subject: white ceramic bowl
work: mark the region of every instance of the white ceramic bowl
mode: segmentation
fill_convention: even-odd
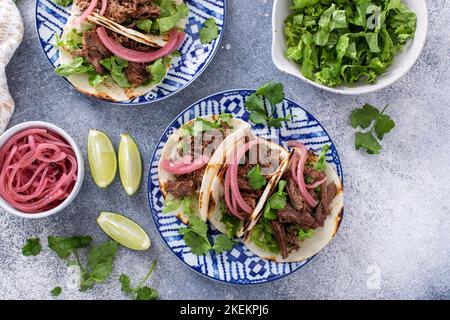
[[[70,144],[74,151],[76,156],[78,166],[77,179],[73,189],[69,195],[63,202],[53,209],[37,213],[26,213],[18,210],[13,207],[0,196],[0,206],[5,210],[15,215],[26,218],[41,218],[50,216],[62,210],[70,204],[76,197],[82,185],[84,174],[84,167],[83,158],[79,149],[74,140],[64,130],[57,126],[50,123],[39,121],[31,121],[19,124],[12,127],[3,133],[0,137],[0,148],[13,136],[17,133],[26,129],[33,128],[44,128],[56,133],[66,140]]]
[[[314,86],[331,92],[349,95],[356,95],[368,93],[380,90],[394,83],[407,73],[414,64],[420,55],[425,43],[428,25],[428,14],[425,0],[403,0],[408,6],[417,16],[417,26],[415,36],[413,40],[406,44],[402,51],[394,57],[393,63],[384,74],[377,77],[377,81],[372,84],[362,83],[357,83],[351,87],[343,85],[333,88],[317,83],[303,76],[295,62],[283,57],[286,50],[286,44],[284,34],[284,20],[291,12],[290,7],[293,0],[275,0],[273,5],[272,22],[272,59],[277,68],[302,80]]]

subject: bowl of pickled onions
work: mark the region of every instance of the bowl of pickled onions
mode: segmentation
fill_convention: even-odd
[[[0,206],[5,210],[15,215],[27,218],[39,218],[49,216],[62,210],[73,201],[81,187],[84,173],[83,160],[79,149],[74,141],[64,130],[52,124],[39,121],[32,121],[19,124],[4,132],[0,137]]]

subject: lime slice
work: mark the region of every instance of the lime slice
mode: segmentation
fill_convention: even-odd
[[[119,146],[118,158],[119,164],[119,172],[121,181],[124,188],[127,194],[131,196],[137,192],[139,188],[141,182],[142,172],[142,161],[140,153],[137,145],[133,138],[128,134],[121,134],[121,140]]]
[[[135,250],[147,250],[151,244],[150,240],[147,234],[139,225],[122,215],[116,213],[106,212],[101,212],[97,219],[97,223],[103,231],[115,241],[128,248]]]
[[[112,143],[108,136],[103,131],[92,129],[89,132],[87,145],[88,151],[88,160],[91,173],[95,183],[101,188],[105,188],[110,185],[116,176],[117,168],[117,157]]]

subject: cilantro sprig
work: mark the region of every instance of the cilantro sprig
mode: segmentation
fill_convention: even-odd
[[[25,256],[34,256],[38,255],[41,251],[42,247],[40,243],[40,239],[38,238],[30,238],[28,239],[27,239],[25,244],[22,248],[22,254]]]
[[[255,124],[266,124],[270,127],[274,127],[278,128],[281,127],[283,121],[287,121],[291,119],[291,114],[287,117],[281,118],[275,116],[276,110],[276,105],[282,102],[285,96],[283,84],[270,81],[256,90],[256,92],[249,96],[246,101],[245,104],[246,109],[250,112],[249,120]],[[264,102],[263,97],[265,97],[269,103],[271,107],[271,112],[267,114]]]
[[[118,247],[117,242],[110,240],[96,246],[91,247],[87,255],[87,264],[84,265],[79,252],[80,249],[90,246],[93,239],[89,236],[57,237],[53,236],[48,236],[48,246],[62,259],[66,261],[67,265],[75,265],[79,267],[81,271],[80,286],[80,291],[86,291],[92,288],[97,283],[101,283],[107,280],[112,272],[112,266]]]
[[[212,245],[207,236],[208,226],[201,218],[194,214],[189,202],[186,202],[187,197],[180,201],[183,208],[183,213],[189,217],[189,225],[179,229],[179,232],[182,236],[187,246],[191,247],[191,252],[195,255],[201,256],[212,250],[218,253],[229,250],[233,247],[236,243],[226,235],[220,235],[215,238],[214,246]]]
[[[262,174],[261,175],[261,170],[259,164],[258,164],[252,168],[247,174],[248,181],[251,188],[255,190],[259,190],[264,186],[266,185],[266,180]]]
[[[131,281],[128,275],[123,274],[119,277],[119,281],[121,285],[121,291],[126,295],[130,297],[134,300],[155,300],[159,298],[159,294],[157,290],[145,285],[148,280],[152,274],[156,266],[157,261],[155,260],[152,264],[150,269],[141,281],[139,281],[137,285],[133,288],[131,285]]]
[[[50,292],[53,297],[55,297],[59,296],[62,292],[62,288],[60,286],[56,286],[58,287],[53,288]]]
[[[314,169],[321,171],[325,170],[326,162],[326,154],[330,148],[330,146],[328,145],[324,145],[318,158],[314,166]]]
[[[233,129],[230,123],[231,118],[232,120],[232,115],[227,113],[221,113],[216,120],[210,121],[202,117],[198,117],[194,120],[192,124],[184,126],[182,129],[182,136],[196,136],[201,133],[212,130],[218,129],[222,131],[226,130],[224,129],[224,123],[228,128]]]
[[[286,205],[287,199],[287,195],[285,191],[284,193],[284,189],[286,185],[286,181],[284,180],[280,180],[278,184],[278,191],[271,196],[265,205],[264,212],[263,214],[265,219],[271,221],[276,219],[277,217],[277,210],[279,210],[283,209]]]
[[[369,154],[379,154],[382,148],[380,142],[386,134],[390,132],[395,127],[395,123],[385,112],[389,105],[386,105],[381,112],[373,106],[365,103],[364,107],[353,110],[350,116],[351,127],[356,128],[360,127],[361,131],[356,132],[355,139],[355,146],[356,150],[363,148]]]
[[[204,22],[203,26],[200,30],[199,35],[200,33],[200,40],[202,44],[208,44],[218,37],[219,33],[219,30],[216,23],[214,18],[209,18]]]

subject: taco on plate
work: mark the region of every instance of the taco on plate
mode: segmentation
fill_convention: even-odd
[[[249,124],[226,113],[218,115],[199,117],[184,124],[169,137],[162,150],[158,167],[158,174],[160,189],[165,200],[164,213],[172,212],[185,223],[188,223],[190,215],[197,215],[206,222],[207,216],[199,211],[202,194],[201,190],[209,191],[213,182],[210,174],[215,170],[210,169],[207,175],[205,173],[208,163],[223,163],[227,148],[231,148],[242,141],[250,129]]]
[[[284,168],[284,172],[277,183],[278,185],[264,202],[264,209],[252,215],[248,233],[245,237],[245,245],[253,252],[262,258],[279,262],[298,262],[309,258],[314,255],[330,242],[335,235],[339,226],[342,215],[343,205],[343,191],[342,184],[336,172],[331,165],[326,162],[325,155],[329,146],[325,146],[319,156],[310,151],[302,144],[296,141],[288,143],[294,149],[289,158],[289,165]]]
[[[214,163],[209,163],[205,171],[205,176],[214,177],[213,183],[208,192],[205,188],[201,190],[202,198],[200,202],[200,211],[202,215],[206,215],[212,224],[221,232],[227,234],[230,238],[241,237],[245,232],[250,224],[250,218],[263,209],[264,201],[275,186],[287,163],[289,155],[288,151],[275,143],[249,134],[232,148],[227,148],[228,152],[223,158],[227,160],[221,165],[219,171]]]
[[[103,99],[116,102],[129,100],[149,92],[163,80],[171,64],[172,57],[177,54],[178,49],[182,43],[185,35],[183,31],[188,10],[187,6],[182,1],[176,0],[75,0],[72,8],[72,12],[63,31],[61,38],[56,37],[56,44],[59,49],[60,66],[55,69],[57,74],[68,79],[80,92]]]

